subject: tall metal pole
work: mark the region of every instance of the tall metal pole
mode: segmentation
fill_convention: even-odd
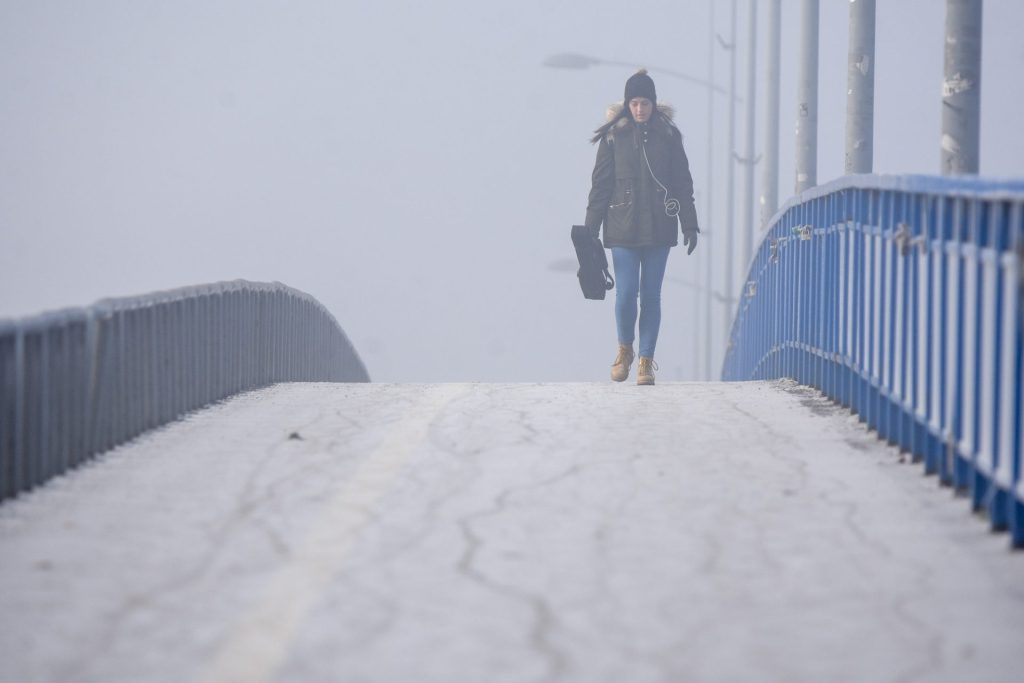
[[[941,150],[941,173],[946,174],[978,174],[979,168],[982,20],[982,0],[946,0],[946,29]]]
[[[760,226],[764,227],[775,213],[778,207],[779,126],[781,6],[781,0],[769,0],[766,79],[765,135],[762,186],[762,192],[760,198]]]
[[[796,177],[795,190],[797,194],[816,185],[817,137],[818,48],[819,0],[802,0],[800,62],[798,84],[798,105],[796,135]]]
[[[757,9],[756,0],[749,0],[748,23],[747,83],[746,142],[743,162],[745,174],[744,198],[742,219],[740,223],[743,234],[741,261],[741,268],[745,269],[749,264],[752,252],[754,229],[754,167],[757,162],[755,158],[755,109],[756,87],[756,41]]]
[[[706,234],[704,241],[704,255],[705,269],[704,278],[705,300],[705,316],[704,379],[709,382],[712,378],[713,317],[713,298],[712,273],[714,269],[713,255],[714,251],[713,219],[714,195],[713,191],[714,165],[714,95],[715,13],[715,0],[709,0],[709,16],[710,14],[708,69],[707,136],[706,140],[707,152],[706,211],[704,223]]]
[[[873,123],[875,56],[875,0],[850,0],[846,134],[845,173],[871,173],[873,166]]]
[[[735,235],[735,172],[736,158],[735,135],[736,101],[736,34],[737,0],[731,0],[731,36],[728,48],[730,52],[730,82],[728,140],[729,148],[727,181],[726,230],[724,282],[724,293],[726,300],[724,315],[724,341],[728,344],[731,329],[733,306],[733,263],[735,259],[734,239]]]
[[[700,289],[699,284],[695,284],[692,290],[690,334],[691,340],[691,347],[688,356],[691,363],[690,374],[690,381],[698,381],[701,377],[703,362],[701,350],[702,344],[702,309],[704,297]],[[695,270],[693,279],[695,283],[699,283],[702,277],[703,263],[703,254],[698,254],[688,264],[693,264]]]

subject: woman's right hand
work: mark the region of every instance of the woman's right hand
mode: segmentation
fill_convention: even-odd
[[[683,243],[687,248],[687,255],[691,255],[697,246],[698,236],[698,230],[692,231],[683,231]]]

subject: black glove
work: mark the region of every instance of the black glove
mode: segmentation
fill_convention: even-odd
[[[683,243],[687,248],[687,255],[692,254],[697,245],[699,229],[689,231],[683,231]]]
[[[594,239],[600,241],[600,229],[601,227],[599,223],[598,225],[587,226],[590,232]]]

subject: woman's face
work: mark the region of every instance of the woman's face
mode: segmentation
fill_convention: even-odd
[[[644,123],[648,121],[652,113],[653,107],[653,103],[649,99],[641,97],[630,99],[628,107],[634,120],[640,123]]]

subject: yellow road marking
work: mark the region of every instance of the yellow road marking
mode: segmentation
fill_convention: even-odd
[[[252,683],[271,680],[286,658],[296,634],[332,579],[337,574],[352,546],[355,531],[368,522],[368,512],[390,488],[418,446],[426,440],[430,425],[447,404],[468,389],[459,385],[440,385],[423,398],[427,403],[417,405],[414,415],[398,424],[352,476],[339,485],[286,564],[269,580],[265,591],[228,636],[201,680],[213,683]]]

